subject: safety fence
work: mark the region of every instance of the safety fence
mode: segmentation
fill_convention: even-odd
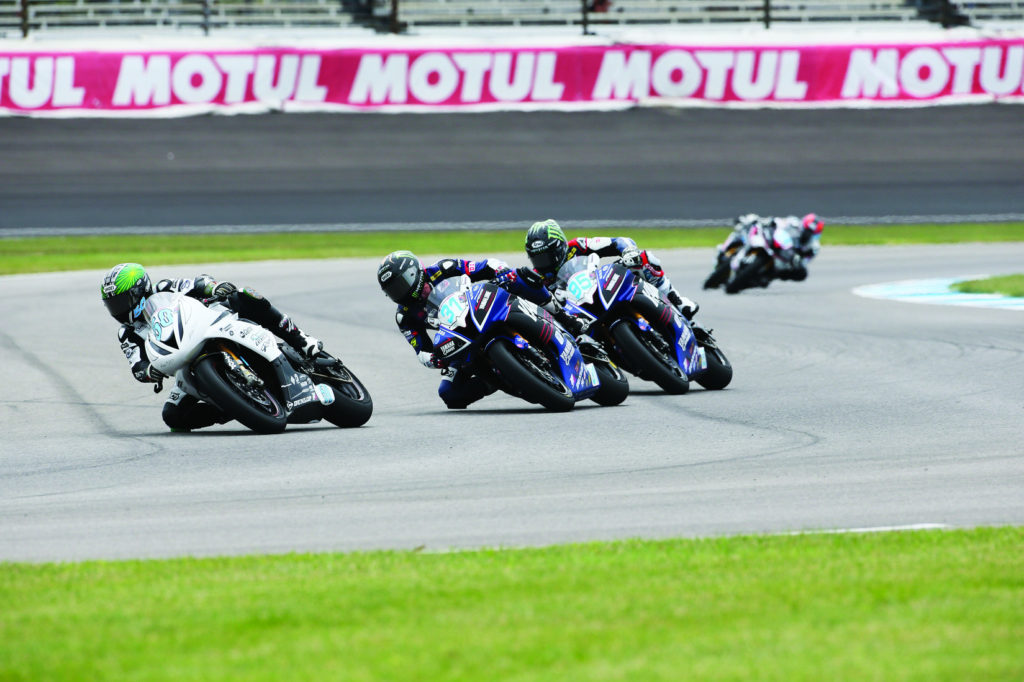
[[[1005,0],[1001,2],[963,2],[951,0],[0,0],[0,35],[11,36],[75,28],[110,28],[197,29],[204,32],[251,27],[308,27],[333,28],[360,26],[398,33],[424,26],[524,26],[561,25],[580,26],[583,34],[600,25],[755,23],[771,26],[778,23],[839,21],[860,22],[935,22],[947,26],[993,21],[1024,21],[1024,0]]]

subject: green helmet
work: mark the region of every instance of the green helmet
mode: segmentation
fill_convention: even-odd
[[[153,293],[151,280],[143,267],[136,263],[123,263],[115,266],[106,274],[101,285],[101,295],[108,312],[119,322],[126,324],[133,322],[141,316],[147,297]]]
[[[564,233],[556,221],[551,218],[543,221],[535,222],[529,229],[526,236],[525,249],[533,268],[546,279],[553,279],[564,262],[567,254],[567,240]]]

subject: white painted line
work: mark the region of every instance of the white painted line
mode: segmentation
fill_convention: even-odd
[[[852,293],[862,297],[913,303],[936,305],[947,305],[1024,311],[1024,298],[1006,296],[998,294],[970,294],[953,291],[950,287],[957,282],[984,278],[990,275],[967,275],[954,278],[946,278],[900,281],[861,286],[853,289]]]
[[[939,523],[920,523],[916,524],[886,526],[834,529],[795,531],[777,534],[781,535],[829,534],[865,533],[895,532],[902,531],[929,530],[948,529],[953,528],[953,526]]]

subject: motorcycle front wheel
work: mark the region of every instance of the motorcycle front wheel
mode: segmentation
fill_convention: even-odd
[[[731,279],[726,283],[725,292],[729,294],[736,294],[743,290],[757,285],[766,276],[770,261],[769,257],[762,253],[758,253],[754,258],[748,261],[744,261],[736,271]]]
[[[219,354],[212,354],[204,357],[197,362],[194,368],[194,373],[201,390],[208,395],[211,401],[229,416],[256,432],[267,434],[283,432],[287,424],[287,414],[277,397],[264,386],[260,387],[248,385],[242,377],[233,372],[227,367]]]
[[[611,362],[592,361],[600,382],[600,388],[590,399],[603,406],[612,406],[620,404],[629,396],[629,385],[628,380],[622,370]]]

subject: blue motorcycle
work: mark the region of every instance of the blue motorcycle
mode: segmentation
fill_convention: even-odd
[[[710,332],[702,327],[690,324],[672,305],[663,300],[658,289],[618,261],[602,265],[598,256],[572,258],[561,267],[557,277],[566,283],[566,311],[591,322],[587,333],[603,345],[612,361],[639,377],[654,382],[671,395],[687,393],[691,378],[706,389],[719,390],[728,385],[732,377],[732,367]]]
[[[433,341],[435,350],[446,366],[456,370],[472,372],[494,382],[506,392],[554,411],[569,411],[577,401],[593,397],[600,390],[600,381],[593,365],[585,360],[571,335],[561,328],[546,311],[490,282],[471,283],[467,277],[442,279],[431,292],[428,299],[437,307],[436,321],[438,328]]]

